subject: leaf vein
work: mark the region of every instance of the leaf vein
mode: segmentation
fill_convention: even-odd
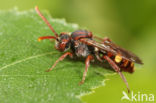
[[[0,71],[6,68],[17,64],[28,60],[36,58],[50,54],[53,54],[53,52],[49,52],[41,54],[28,57],[24,59],[20,60],[14,62],[4,66],[0,68]]]

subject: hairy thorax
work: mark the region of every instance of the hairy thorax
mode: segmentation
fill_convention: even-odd
[[[75,41],[74,43],[75,51],[74,49],[75,54],[79,57],[87,57],[90,53],[89,49],[87,45],[79,41]]]

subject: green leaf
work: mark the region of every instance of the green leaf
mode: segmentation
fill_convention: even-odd
[[[57,64],[53,71],[49,72],[44,72],[53,65],[53,63],[64,53],[62,53],[54,49],[54,43],[47,40],[43,40],[42,42],[38,42],[37,39],[39,36],[53,35],[53,34],[45,23],[41,19],[34,10],[20,12],[14,9],[9,11],[1,11],[0,14],[0,102],[3,103],[49,103],[80,103],[80,98],[79,98],[82,94],[90,92],[92,87],[93,88],[104,84],[105,74],[112,73],[112,71],[103,68],[103,67],[96,64],[91,64],[84,84],[80,86],[78,84],[81,80],[85,66],[84,61],[86,59],[79,60],[67,58],[63,61]],[[71,32],[79,28],[76,24],[67,24],[64,19],[52,19],[47,12],[44,11],[43,13],[45,16],[51,23],[55,29],[58,33],[63,32]]]

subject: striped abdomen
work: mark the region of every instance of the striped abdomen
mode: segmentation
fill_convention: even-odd
[[[134,63],[131,61],[127,61],[129,60],[124,59],[119,55],[114,56],[110,54],[107,55],[120,67],[121,71],[130,72],[128,73],[133,73],[134,71]]]

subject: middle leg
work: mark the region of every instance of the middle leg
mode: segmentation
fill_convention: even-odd
[[[94,59],[92,55],[88,55],[85,62],[85,70],[83,74],[83,76],[81,82],[79,82],[79,85],[83,84],[85,80],[86,75],[90,64],[90,61]]]

